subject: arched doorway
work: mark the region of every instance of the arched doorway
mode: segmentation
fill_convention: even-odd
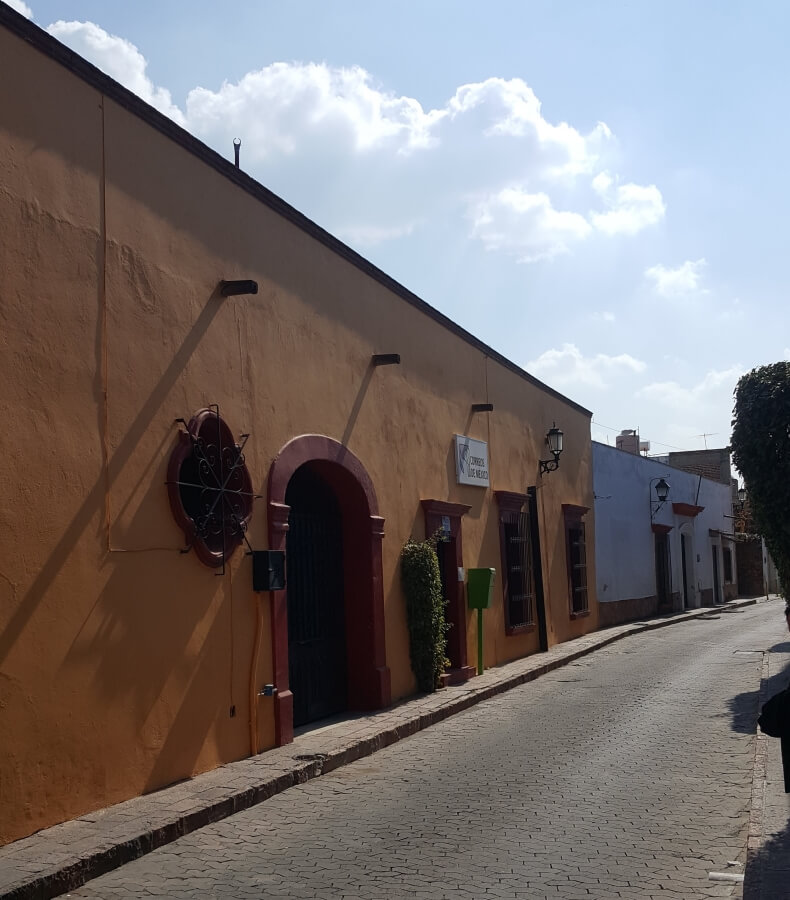
[[[338,709],[376,709],[390,704],[390,673],[386,663],[381,550],[384,520],[379,516],[375,487],[358,457],[334,439],[319,435],[303,435],[288,442],[273,461],[269,474],[269,549],[286,551],[287,581],[285,590],[272,593],[272,643],[275,695],[274,700],[276,741],[279,746],[293,740],[294,719],[303,722],[321,717],[326,699],[304,679],[329,676],[316,657],[324,653],[338,685],[342,679],[342,667],[338,661],[343,635],[345,640],[345,701]],[[305,604],[312,609],[323,609],[336,626],[342,614],[342,634],[328,635],[325,650],[303,651],[308,660],[294,661],[294,677],[300,682],[291,684],[289,652],[309,631],[310,622],[290,623],[291,616],[305,615]],[[309,535],[311,515],[324,523],[333,519],[338,540],[320,550],[323,561],[312,575],[303,560],[307,550],[314,554],[322,538]],[[329,577],[342,584],[342,599],[310,599],[305,593]],[[291,571],[292,566],[302,566],[301,575]],[[296,533],[288,545],[292,524]],[[290,502],[294,502],[294,516],[292,520]],[[291,553],[297,554],[297,560],[288,559]],[[294,690],[303,693],[297,701]]]
[[[289,683],[293,698],[293,723],[294,727],[338,713],[347,707],[347,687],[342,516],[338,501],[331,488],[307,462],[295,472],[288,485],[285,498],[289,510],[286,540]]]

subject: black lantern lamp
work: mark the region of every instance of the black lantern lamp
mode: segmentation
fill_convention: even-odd
[[[653,500],[651,491],[650,495],[650,503],[651,523],[654,516],[666,501],[669,495],[670,489],[670,485],[666,480],[664,476],[660,476],[650,479],[649,486],[651,489],[655,481],[655,493],[657,498],[657,502]]]
[[[739,503],[742,509],[744,508],[747,494],[746,489],[743,485],[738,489],[737,494]]]
[[[546,435],[546,443],[553,457],[553,460],[539,460],[540,470],[541,475],[555,470],[559,467],[559,458],[563,450],[563,441],[564,435],[554,422]]]

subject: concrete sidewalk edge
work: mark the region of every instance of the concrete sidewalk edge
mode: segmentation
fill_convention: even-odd
[[[427,711],[419,711],[419,705],[426,697],[411,698],[385,712],[403,712],[412,706],[416,711],[364,738],[354,738],[332,751],[290,758],[287,771],[265,775],[261,780],[234,791],[232,767],[261,761],[265,773],[267,756],[281,747],[216,769],[160,791],[51,828],[0,848],[0,900],[49,900],[201,828],[252,807],[281,792],[371,754],[477,704],[526,683],[628,636],[758,603],[756,597],[608,628],[551,648],[554,657],[534,666],[543,655],[535,654],[487,671],[490,682],[476,689],[472,681],[465,693]],[[133,835],[114,840],[102,830],[103,817],[146,798],[167,799],[169,793],[177,799],[194,785],[191,807],[181,811],[163,804],[162,821],[155,825],[142,816]],[[36,843],[45,844],[44,834],[76,824],[93,827],[97,834],[82,839],[73,852],[54,853],[50,864],[35,855]],[[213,800],[200,801],[199,783],[215,780],[225,772],[230,772],[227,788],[216,788],[226,795]],[[18,871],[4,885],[3,868],[10,862]],[[760,825],[750,821],[749,853],[758,834],[752,830]],[[524,671],[507,673],[526,664],[533,664]],[[190,806],[189,796],[175,805]],[[134,818],[124,812],[121,822]]]
[[[757,728],[755,738],[755,745],[749,825],[747,841],[746,863],[744,869],[745,878],[743,895],[745,900],[756,900],[762,895],[762,873],[758,861],[758,855],[763,842],[764,828],[765,795],[767,776],[768,737]],[[770,676],[770,662],[769,651],[764,651],[763,656],[759,694],[759,705],[761,709],[767,698],[767,686]]]

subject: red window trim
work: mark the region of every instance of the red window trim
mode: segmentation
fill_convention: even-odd
[[[673,512],[678,515],[690,517],[695,517],[704,510],[705,507],[683,502],[673,502],[672,505]]]
[[[449,579],[447,590],[449,603],[451,607],[449,617],[458,633],[454,635],[456,650],[447,652],[449,657],[457,656],[452,661],[453,666],[448,673],[450,684],[458,684],[467,681],[477,673],[475,667],[468,665],[467,636],[466,622],[467,614],[464,584],[456,579]],[[442,517],[449,518],[449,527],[455,550],[455,570],[463,568],[462,518],[473,508],[469,505],[434,499],[424,499],[420,501],[424,512],[426,537],[430,537],[442,528]]]
[[[591,508],[575,504],[566,503],[562,505],[566,552],[566,567],[568,586],[569,614],[570,619],[577,619],[590,615],[589,600],[589,586],[587,577],[586,536],[586,528],[583,519]],[[575,527],[581,528],[584,538],[585,552],[584,575],[584,590],[585,606],[581,609],[574,609],[574,583],[572,563],[570,532]]]
[[[498,526],[500,546],[502,595],[503,609],[506,636],[514,636],[529,633],[535,630],[536,626],[534,619],[536,611],[534,607],[535,599],[533,595],[533,608],[528,610],[528,614],[532,617],[531,621],[514,625],[508,623],[509,614],[508,593],[508,566],[505,527],[505,516],[509,514],[518,514],[529,500],[529,495],[510,491],[499,490],[494,492],[499,508]],[[535,575],[533,570],[533,584]]]

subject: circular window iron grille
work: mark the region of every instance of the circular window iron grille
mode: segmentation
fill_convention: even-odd
[[[222,568],[238,546],[247,542],[246,533],[255,497],[243,452],[249,434],[241,434],[237,443],[230,428],[221,417],[216,404],[196,412],[188,422],[184,418],[175,421],[183,426],[169,462],[167,484],[171,508],[177,523],[183,531],[187,545],[182,552],[194,549],[198,558],[208,566]]]

